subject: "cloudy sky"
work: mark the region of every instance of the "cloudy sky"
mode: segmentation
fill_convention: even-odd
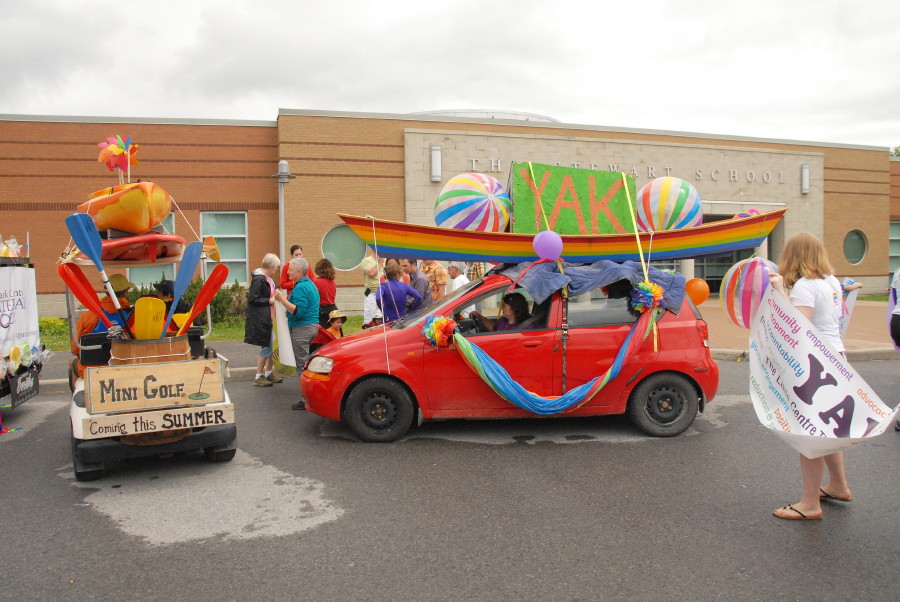
[[[760,0],[740,3],[717,0],[551,0],[339,1],[213,0],[22,0],[5,3],[0,16],[0,114],[275,120],[279,108],[398,113],[471,108],[518,111],[548,115],[566,123],[829,142],[887,147],[900,145],[900,2],[885,0]]]

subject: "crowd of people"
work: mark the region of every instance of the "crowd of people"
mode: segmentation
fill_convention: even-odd
[[[264,256],[259,268],[253,271],[248,291],[244,342],[260,347],[254,385],[266,387],[285,381],[276,369],[274,349],[276,344],[275,324],[277,303],[284,306],[295,366],[303,366],[310,354],[323,345],[342,337],[346,316],[337,306],[336,269],[330,260],[323,258],[316,262],[313,269],[304,257],[302,246],[296,244],[290,247],[290,258],[282,265],[278,257],[270,253]],[[487,270],[487,264],[478,263],[464,264],[451,262],[447,267],[434,260],[418,261],[414,259],[380,258],[371,248],[359,266],[363,279],[363,329],[398,320],[416,309],[429,307],[441,298],[469,282],[471,278],[480,278]],[[291,406],[299,411],[306,408],[301,391],[300,400]]]

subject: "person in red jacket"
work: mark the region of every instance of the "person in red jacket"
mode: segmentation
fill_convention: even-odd
[[[336,272],[331,261],[327,259],[323,258],[316,263],[315,268],[316,277],[313,282],[319,292],[320,299],[319,312],[319,322],[323,329],[328,329],[330,320],[328,315],[338,308],[335,304],[336,292],[336,285],[335,280]]]
[[[303,251],[301,246],[297,244],[290,246],[290,252],[291,256],[285,261],[281,271],[279,287],[284,290],[288,297],[295,284],[288,276],[287,272],[291,257],[292,258],[299,257],[303,257]],[[306,276],[312,281],[315,277],[311,266],[309,266]]]

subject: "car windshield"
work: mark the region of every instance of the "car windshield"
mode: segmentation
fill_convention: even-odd
[[[437,313],[443,313],[444,308],[455,304],[457,299],[474,288],[483,284],[483,280],[480,279],[470,282],[455,290],[435,303],[427,307],[421,308],[411,312],[390,324],[390,327],[396,329],[403,329],[421,324],[431,315]]]

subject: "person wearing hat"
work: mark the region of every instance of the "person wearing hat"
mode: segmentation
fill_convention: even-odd
[[[310,353],[312,353],[325,344],[342,337],[343,336],[342,325],[346,322],[347,318],[341,311],[336,309],[330,312],[328,318],[328,328],[322,328],[320,324],[317,334],[310,346]]]
[[[78,360],[81,339],[84,334],[107,331],[108,329],[98,314],[90,310],[85,310],[79,318],[76,324],[75,333],[71,341],[71,348],[76,357],[73,363],[73,369],[77,370],[80,377],[84,377],[84,368]],[[109,277],[109,281],[119,302],[122,312],[127,318],[129,326],[133,326],[133,312],[130,312],[131,306],[127,298],[127,292],[136,286],[120,274],[114,274]],[[122,320],[111,297],[107,295],[100,300],[100,305],[103,312],[114,325],[123,326]]]

